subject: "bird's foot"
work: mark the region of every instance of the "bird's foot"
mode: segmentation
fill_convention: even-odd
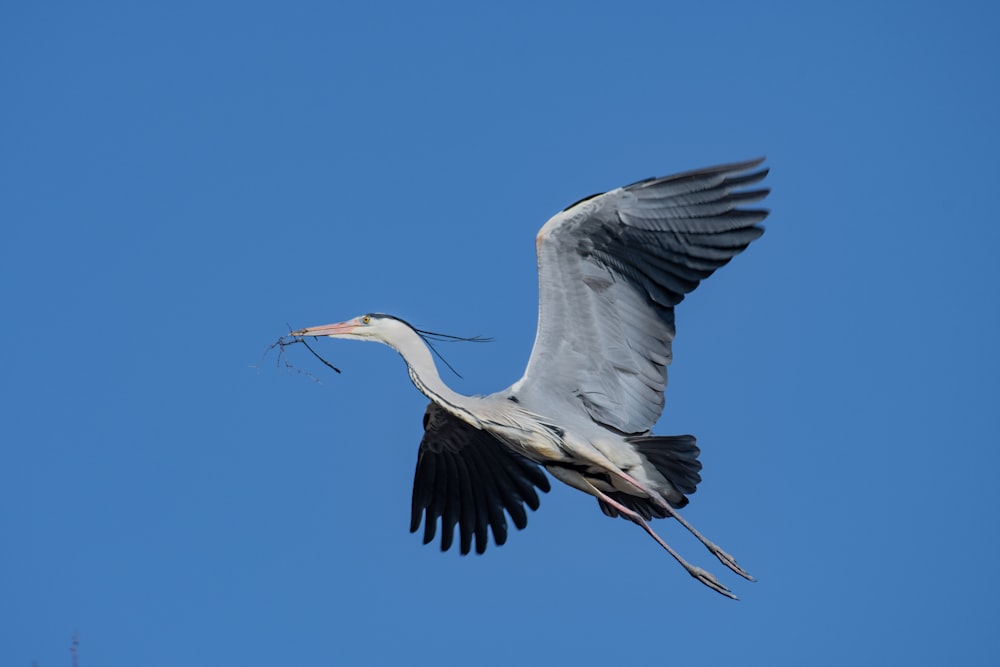
[[[736,559],[716,545],[710,543],[709,549],[724,565],[737,574],[750,581],[756,581],[756,579],[738,565]]]
[[[709,572],[697,566],[692,565],[688,565],[686,569],[691,575],[705,585],[719,593],[733,600],[739,599],[726,587],[717,580],[716,577]]]

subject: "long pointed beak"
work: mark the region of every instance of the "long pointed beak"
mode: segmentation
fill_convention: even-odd
[[[307,328],[291,332],[290,336],[303,337],[339,336],[352,333],[356,327],[361,324],[356,317],[355,319],[349,321]]]

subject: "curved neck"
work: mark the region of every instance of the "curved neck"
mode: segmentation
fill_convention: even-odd
[[[469,398],[450,389],[441,379],[430,350],[425,341],[412,329],[404,325],[404,334],[396,337],[388,345],[397,351],[407,364],[409,376],[416,388],[434,402],[464,421],[477,428],[481,428],[481,423],[469,409]]]

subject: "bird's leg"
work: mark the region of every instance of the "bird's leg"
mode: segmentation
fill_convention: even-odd
[[[750,581],[756,581],[753,577],[739,566],[733,557],[705,537],[689,523],[667,502],[657,493],[648,489],[637,480],[623,471],[616,469],[609,471],[623,479],[630,484],[643,492],[656,504],[661,507],[697,538],[703,545],[725,565],[737,574]]]
[[[642,516],[618,502],[596,487],[585,478],[581,476],[582,481],[589,487],[588,491],[609,505],[613,507],[621,514],[640,526],[683,567],[692,576],[708,587],[723,595],[732,599],[738,599],[730,590],[718,581],[716,577],[704,569],[690,564],[686,561],[660,537],[652,530]]]
[[[727,553],[717,545],[706,538],[681,516],[674,508],[670,507],[668,502],[667,507],[668,513],[705,545],[708,550],[712,553],[725,565],[731,570],[742,577],[750,581],[757,581],[751,575],[738,565],[734,557]]]

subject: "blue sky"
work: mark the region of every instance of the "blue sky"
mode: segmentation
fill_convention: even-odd
[[[519,4],[429,3],[27,3],[0,10],[0,296],[3,304],[0,445],[0,664],[68,666],[70,638],[79,631],[80,666],[508,664],[998,664],[1000,587],[991,570],[998,540],[999,229],[993,198],[998,172],[997,8],[987,3],[628,3]],[[681,304],[665,413],[656,432],[697,434],[706,469],[685,516],[760,578],[752,585],[724,571],[678,526],[659,521],[658,530],[690,560],[713,568],[743,600],[735,604],[697,584],[634,525],[605,518],[591,499],[558,485],[524,530],[480,558],[440,552],[407,532],[411,482],[425,401],[408,382],[401,359],[384,347],[324,340],[320,351],[345,372],[335,376],[300,349],[288,349],[290,363],[322,380],[259,361],[266,346],[287,330],[384,310],[431,330],[496,338],[490,345],[450,345],[443,350],[465,379],[445,376],[462,393],[492,392],[519,378],[531,348],[536,318],[535,231],[549,216],[580,197],[650,176],[766,154],[771,171],[767,234]]]

